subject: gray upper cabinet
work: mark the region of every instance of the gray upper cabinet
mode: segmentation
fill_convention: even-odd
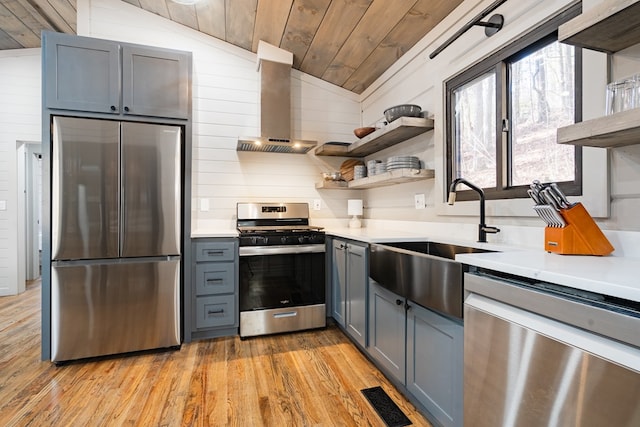
[[[47,108],[106,113],[118,113],[120,100],[120,54],[118,45],[109,41],[45,32],[42,39],[44,61],[46,65],[45,76],[46,91],[45,95]]]
[[[123,114],[180,118],[184,119],[188,118],[189,80],[189,70],[190,56],[187,52],[170,51],[149,47],[122,45],[122,94]]]
[[[189,119],[191,53],[57,33],[44,32],[42,45],[45,58],[45,104],[47,108],[111,114],[123,116],[129,115],[185,119]]]

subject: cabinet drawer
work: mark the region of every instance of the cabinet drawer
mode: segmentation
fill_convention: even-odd
[[[226,295],[222,296],[218,296],[196,297],[196,329],[226,326],[234,326],[236,321],[236,316],[235,295]]]
[[[231,293],[235,293],[235,263],[231,262],[225,263],[202,263],[196,264],[196,275],[195,279],[196,287],[196,295],[207,295]]]
[[[209,261],[233,261],[236,255],[235,244],[234,242],[197,242],[195,246],[196,256],[196,262]]]

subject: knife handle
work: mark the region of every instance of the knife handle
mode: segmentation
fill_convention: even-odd
[[[554,194],[565,204],[567,208],[572,206],[572,203],[568,201],[567,197],[566,196],[562,191],[557,183],[554,182],[550,184],[550,186]]]

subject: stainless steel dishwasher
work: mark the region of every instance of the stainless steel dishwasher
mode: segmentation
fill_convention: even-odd
[[[599,427],[604,426],[640,426],[640,304],[551,284],[516,278],[497,277],[490,274],[465,273],[464,334],[464,420],[466,426],[516,426],[520,427],[561,426]]]

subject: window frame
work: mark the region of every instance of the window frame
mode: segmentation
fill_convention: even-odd
[[[446,122],[445,149],[445,170],[446,180],[445,199],[453,178],[456,143],[454,139],[455,133],[454,100],[454,91],[466,84],[488,73],[494,73],[496,77],[496,174],[497,184],[495,188],[484,188],[486,200],[499,200],[529,197],[527,193],[528,185],[508,186],[511,165],[510,154],[511,117],[513,117],[509,101],[510,85],[508,71],[509,64],[557,40],[558,26],[581,13],[581,4],[577,4],[560,13],[540,26],[521,37],[516,41],[488,56],[484,59],[459,73],[445,82],[445,118]],[[583,191],[582,164],[582,147],[574,145],[574,167],[575,181],[558,183],[565,194],[573,196],[581,196]],[[575,123],[582,122],[582,49],[574,47],[575,57],[574,70],[575,74],[574,119]],[[463,201],[476,199],[478,195],[462,186],[456,196],[457,200]],[[509,119],[507,132],[503,132],[504,119]]]

